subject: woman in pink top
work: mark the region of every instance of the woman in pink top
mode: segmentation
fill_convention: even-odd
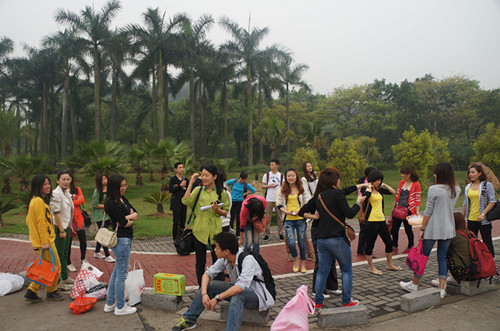
[[[244,250],[247,251],[254,250],[252,251],[259,254],[260,250],[259,239],[260,233],[256,231],[253,225],[254,221],[262,219],[264,215],[267,205],[265,198],[258,195],[254,195],[245,198],[242,204],[240,215],[240,238],[238,242],[240,246],[243,244],[243,237],[244,239]]]

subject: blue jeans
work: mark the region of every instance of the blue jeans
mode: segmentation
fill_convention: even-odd
[[[297,232],[298,241],[297,239],[300,252],[300,260],[306,260],[305,234],[307,224],[304,218],[299,220],[285,220],[284,223],[285,232],[287,237],[290,253],[293,258],[297,257],[296,243],[295,234],[295,228]]]
[[[246,290],[225,300],[230,302],[228,311],[226,327],[226,331],[239,330],[242,320],[244,308],[255,310],[259,309],[259,300],[257,294],[248,287]],[[187,312],[183,316],[185,319],[195,323],[197,319],[205,309],[202,302],[201,289],[199,289]],[[224,292],[234,285],[232,283],[214,280],[211,280],[208,285],[207,290],[208,296],[212,299],[218,294]]]
[[[247,223],[245,227],[244,236],[244,250],[249,252],[252,248],[254,252],[258,254],[259,254],[260,250],[259,240],[260,234],[259,232],[255,230],[253,224],[249,223]]]
[[[116,308],[121,309],[125,304],[124,295],[125,285],[125,281],[128,275],[128,269],[131,251],[132,242],[132,238],[119,237],[117,240],[117,244],[112,250],[116,259],[114,268],[109,283],[106,304],[109,305],[113,305],[116,301]]]
[[[336,259],[339,263],[342,275],[342,304],[348,304],[351,302],[352,286],[352,261],[350,245],[347,244],[344,238],[340,237],[334,237],[336,238],[317,239],[318,261],[319,266],[316,278],[315,291],[315,303],[322,304],[324,300],[324,294],[325,284],[332,265],[332,260]]]
[[[438,277],[442,279],[447,279],[447,270],[446,256],[451,239],[444,240],[440,240],[424,239],[422,246],[423,254],[428,257],[429,256],[434,245],[436,241],[438,242],[437,249],[438,271]],[[415,275],[419,278],[423,277],[415,274]]]

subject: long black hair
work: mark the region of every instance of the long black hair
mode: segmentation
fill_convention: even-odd
[[[73,174],[74,173],[71,173],[69,174],[72,179],[71,183],[70,181],[70,185],[69,192],[72,194],[76,194],[74,195],[78,194],[78,189],[76,185],[75,184],[75,180]]]
[[[120,202],[121,195],[120,192],[121,182],[126,179],[125,177],[119,174],[113,174],[108,178],[107,193],[106,202],[109,200],[113,200],[117,202]]]
[[[314,182],[318,177],[313,167],[312,173],[312,176],[308,173],[307,168],[307,164],[311,164],[312,166],[312,163],[308,161],[304,161],[302,165],[302,168],[304,176],[308,182]]]
[[[49,204],[52,196],[52,187],[49,194],[45,195],[43,198],[41,192],[42,190],[46,179],[48,179],[50,184],[50,179],[45,175],[37,175],[35,176],[34,176],[31,182],[31,189],[28,202],[28,206],[32,198],[36,196],[42,198],[46,204]]]
[[[248,211],[248,215],[251,220],[255,216],[260,220],[264,217],[265,209],[263,204],[261,200],[255,197],[251,197],[253,198],[248,199],[246,204],[245,205]]]
[[[102,182],[102,178],[106,176],[102,173],[100,173],[96,175],[95,180],[95,185],[97,190],[99,194],[99,203],[101,203],[103,201],[104,195]]]
[[[219,201],[223,200],[222,199],[222,193],[224,189],[223,187],[223,183],[221,179],[218,175],[218,168],[214,165],[205,165],[200,168],[201,171],[205,170],[212,174],[213,176],[217,176],[214,182]]]

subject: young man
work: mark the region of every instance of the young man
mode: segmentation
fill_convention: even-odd
[[[283,176],[279,171],[278,173],[279,162],[276,158],[270,161],[270,169],[271,171],[264,174],[261,187],[266,190],[265,196],[267,204],[266,210],[266,214],[269,219],[269,221],[263,234],[264,234],[263,240],[268,240],[270,235],[270,230],[272,215],[273,208],[275,209],[278,226],[278,234],[280,240],[284,240],[284,232],[283,219],[281,213],[277,207],[276,203],[277,193],[279,189],[283,182]]]
[[[183,175],[184,170],[184,166],[181,162],[177,162],[174,167],[176,174],[171,177],[169,184],[169,190],[171,194],[171,203],[170,208],[173,214],[173,219],[172,236],[175,241],[178,233],[179,228],[183,229],[185,225],[187,211],[187,207],[183,204],[181,200],[185,193],[186,188],[188,183],[188,178]]]
[[[236,227],[235,228],[237,237],[240,235],[240,214],[242,206],[243,201],[249,193],[252,194],[256,192],[255,188],[253,186],[246,182],[248,177],[247,172],[243,171],[239,174],[239,178],[235,178],[227,181],[224,183],[229,187],[231,187],[231,195],[232,201],[231,214],[230,227],[233,228],[233,224],[236,223]]]
[[[244,308],[262,311],[269,309],[274,303],[274,299],[267,289],[264,283],[254,280],[254,276],[263,281],[264,279],[261,267],[251,254],[243,258],[241,275],[239,271],[238,262],[238,257],[243,251],[238,248],[238,244],[236,236],[227,232],[222,232],[214,236],[216,244],[215,253],[219,259],[203,274],[202,279],[201,288],[197,293],[188,310],[172,329],[172,331],[188,330],[196,327],[196,321],[205,308],[215,311],[217,304],[222,300],[230,301],[226,326],[226,331],[238,330],[241,324]],[[226,282],[213,280],[214,277],[226,269],[232,282]]]

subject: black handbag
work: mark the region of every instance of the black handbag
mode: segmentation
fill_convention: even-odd
[[[500,219],[500,200],[498,200],[491,210],[486,214],[486,219],[489,221],[493,221],[499,219]]]
[[[174,245],[178,254],[182,256],[186,256],[195,251],[194,246],[194,241],[195,239],[191,228],[187,227],[190,223],[192,218],[193,220],[196,216],[194,214],[194,209],[195,209],[202,190],[201,186],[193,207],[191,210],[191,214],[184,230],[178,234],[177,238],[174,238]]]
[[[83,209],[83,205],[81,205],[81,213],[84,219],[84,223],[86,228],[90,227],[91,223],[92,223],[92,219],[90,215],[89,215],[85,209]]]

